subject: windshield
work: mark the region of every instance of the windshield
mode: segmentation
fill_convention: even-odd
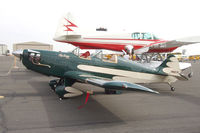
[[[101,59],[103,58],[103,53],[100,49],[100,51],[98,51],[91,56]]]
[[[135,39],[139,39],[150,40],[154,40],[158,39],[156,36],[150,33],[144,32],[135,32],[132,34],[132,38]]]
[[[141,39],[149,39],[147,40],[152,39],[152,34],[148,33],[141,33]]]
[[[79,56],[79,51],[80,49],[78,47],[76,48],[71,52],[74,54],[78,56]]]
[[[97,53],[92,56],[100,59],[104,62],[115,63],[117,63],[118,60],[117,55],[109,54],[103,54],[103,51],[98,51]]]
[[[140,39],[140,33],[138,32],[136,32],[132,34],[132,38],[135,39]]]

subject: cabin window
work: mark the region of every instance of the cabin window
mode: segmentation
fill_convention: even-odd
[[[141,33],[141,39],[148,39],[148,40],[152,39],[152,34],[148,33]]]
[[[132,38],[134,39],[138,39],[149,40],[153,40],[151,39],[156,40],[159,39],[154,35],[150,33],[144,32],[145,33],[139,32],[135,32],[132,34]]]
[[[141,39],[140,36],[140,32],[136,32],[132,34],[132,38],[135,39]]]

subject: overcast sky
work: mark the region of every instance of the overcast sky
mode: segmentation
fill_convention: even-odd
[[[37,41],[47,43],[54,44],[55,50],[66,49],[72,48],[63,43],[59,43],[52,40],[56,30],[58,22],[62,15],[71,12],[77,20],[79,26],[90,29],[99,26],[104,26],[108,28],[108,30],[115,30],[137,31],[146,31],[155,33],[159,37],[166,39],[173,39],[191,36],[200,36],[200,20],[199,16],[200,10],[200,0],[0,0],[0,42],[9,45],[9,49],[11,49],[13,43],[29,41]]]

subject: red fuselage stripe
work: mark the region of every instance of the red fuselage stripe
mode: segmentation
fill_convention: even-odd
[[[101,43],[85,42],[75,42],[63,41],[59,41],[62,42],[68,43],[73,45],[78,46],[82,49],[106,49],[118,51],[122,51],[126,45],[133,45],[131,44],[118,44],[110,43],[112,44],[108,43]],[[141,45],[137,44],[139,45],[134,45],[134,49],[138,49],[143,47],[146,45]]]
[[[158,39],[154,40],[150,39],[130,39],[116,38],[82,38],[85,39],[98,40],[120,40],[124,41],[122,40],[133,41],[161,41]]]
[[[139,44],[124,44],[110,43],[106,43],[100,42],[102,43],[92,42],[78,42],[64,41],[60,41],[58,40],[56,41],[68,43],[73,45],[76,46],[80,47],[82,49],[105,49],[117,51],[122,51],[126,45],[133,45],[135,50],[139,49],[145,46],[148,46],[149,47],[157,43],[153,43],[149,45]],[[150,48],[148,52],[151,53],[156,52],[160,53],[165,52],[171,52],[177,48],[178,47],[171,47],[167,48]]]

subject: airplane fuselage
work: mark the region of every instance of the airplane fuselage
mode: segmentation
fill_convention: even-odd
[[[138,50],[146,47],[147,49],[141,52],[137,52],[140,53],[138,54],[146,52],[150,53],[154,53],[171,52],[177,48],[178,46],[169,45],[165,45],[165,43],[168,41],[164,40],[161,40],[156,38],[144,39],[137,39],[133,38],[131,33],[127,33],[127,34],[100,36],[85,36],[75,37],[65,36],[61,36],[57,38],[54,38],[54,40],[59,42],[68,43],[78,47],[82,49],[104,49],[117,51],[121,51],[125,49],[125,46],[130,45],[134,47],[134,50]]]
[[[81,57],[70,52],[69,53],[59,52],[48,51],[36,50],[41,53],[40,54],[40,59],[39,64],[35,63],[29,59],[29,54],[27,50],[25,50],[24,49],[22,62],[27,68],[46,75],[51,76],[60,77],[60,78],[64,77],[66,72],[69,71],[79,71],[83,73],[88,73],[92,75],[92,77],[96,76],[103,77],[103,78],[116,80],[125,81],[133,83],[147,83],[168,82],[175,82],[177,79],[172,76],[169,76],[161,71],[159,71],[156,69],[148,68],[138,63],[132,62],[128,60],[123,59],[122,57],[118,57],[117,61],[115,62],[105,61],[101,59],[96,57],[87,58],[81,58]]]

